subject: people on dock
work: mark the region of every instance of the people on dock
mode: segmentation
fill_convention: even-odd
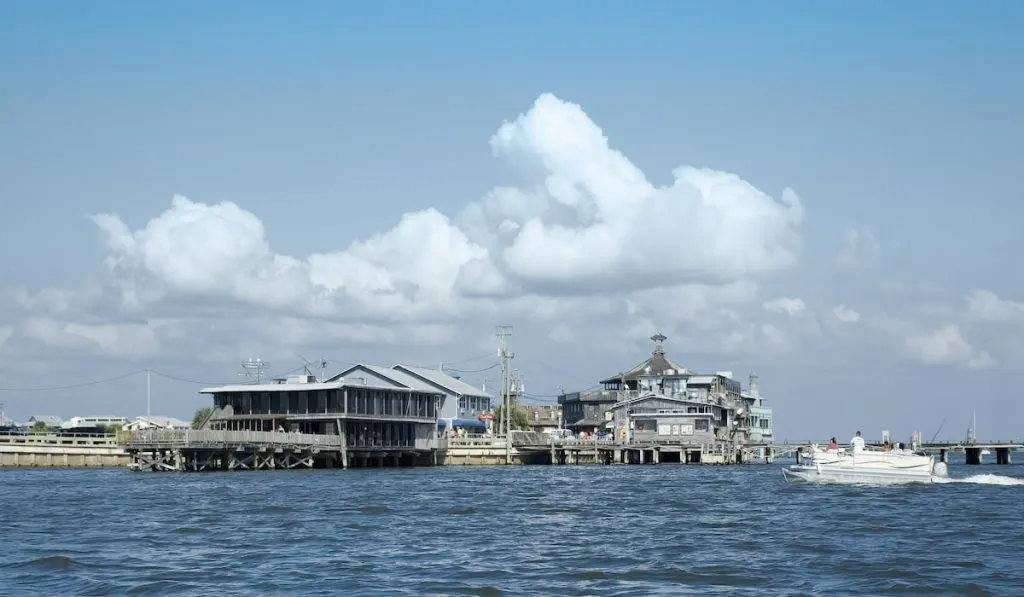
[[[855,436],[851,439],[851,443],[854,452],[862,452],[865,448],[865,444],[864,440],[861,435],[861,431],[857,430]]]

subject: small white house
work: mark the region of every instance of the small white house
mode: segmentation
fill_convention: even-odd
[[[123,426],[124,431],[134,431],[146,429],[187,429],[191,427],[190,423],[172,417],[156,416],[147,417],[141,416]]]
[[[71,429],[85,427],[93,427],[117,425],[125,425],[128,421],[125,417],[109,416],[76,416],[60,424],[61,429]]]

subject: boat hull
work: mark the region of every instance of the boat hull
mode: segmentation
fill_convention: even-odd
[[[785,480],[789,482],[822,483],[880,484],[933,483],[941,482],[942,478],[930,473],[921,474],[895,473],[870,469],[854,470],[832,470],[826,469],[819,471],[814,465],[795,465],[782,469]]]
[[[810,482],[877,484],[936,483],[945,481],[948,474],[945,463],[936,463],[932,456],[901,452],[890,452],[868,451],[855,453],[823,450],[813,445],[808,453],[803,454],[809,462],[798,464],[782,469],[785,480],[791,482]]]

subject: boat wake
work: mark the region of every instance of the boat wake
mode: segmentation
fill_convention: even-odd
[[[1017,486],[1024,485],[1024,478],[990,474],[978,474],[960,478],[955,478],[949,477],[941,479],[936,478],[932,482],[941,483],[962,483],[988,485]]]

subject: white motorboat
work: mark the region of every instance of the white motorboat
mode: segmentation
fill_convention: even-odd
[[[868,448],[861,451],[831,450],[823,449],[815,443],[801,451],[798,463],[782,470],[786,481],[883,484],[920,482],[927,483],[940,482],[948,477],[947,465],[941,461],[936,462],[934,456],[920,454],[904,450],[886,451]]]

